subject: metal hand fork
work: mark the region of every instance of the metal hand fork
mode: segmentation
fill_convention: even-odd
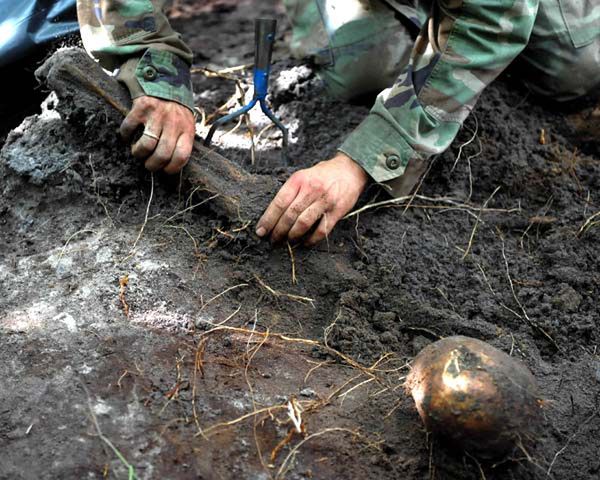
[[[283,164],[287,166],[288,162],[287,154],[289,133],[287,129],[269,108],[266,102],[266,97],[268,93],[268,87],[272,55],[275,38],[277,23],[276,19],[255,19],[255,55],[254,78],[254,95],[252,101],[242,108],[215,121],[210,130],[204,142],[205,146],[209,147],[215,132],[222,125],[240,116],[245,114],[259,103],[262,111],[277,127],[283,133],[282,152],[282,158]]]

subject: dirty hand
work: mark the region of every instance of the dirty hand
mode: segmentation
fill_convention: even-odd
[[[195,132],[195,119],[190,109],[176,102],[149,96],[142,96],[134,99],[132,108],[130,112],[122,123],[120,129],[121,136],[126,140],[130,139],[140,126],[144,125],[144,133],[132,147],[132,152],[135,157],[145,161],[145,167],[151,171],[163,170],[170,175],[179,172],[186,164],[192,151]]]
[[[305,242],[308,245],[314,245],[326,238],[340,219],[353,207],[368,182],[368,176],[361,166],[340,151],[333,159],[319,163],[311,168],[299,171],[292,175],[280,190],[257,224],[256,233],[261,237],[271,233],[271,240],[276,243],[286,238],[292,241],[300,239],[318,222],[318,226]]]

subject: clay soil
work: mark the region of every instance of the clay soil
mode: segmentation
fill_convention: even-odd
[[[116,136],[118,117],[80,108],[75,100],[48,98],[41,113],[12,126],[0,158],[0,479],[138,478],[143,479],[484,479],[591,479],[600,478],[600,368],[598,227],[580,228],[599,209],[600,157],[596,144],[582,142],[567,125],[563,112],[526,93],[515,69],[488,88],[451,150],[437,158],[413,202],[369,209],[342,222],[327,242],[314,249],[270,245],[253,237],[252,226],[227,219],[211,205],[210,195],[174,178],[150,174],[137,164]],[[544,399],[541,425],[533,440],[501,461],[478,461],[426,433],[403,383],[410,361],[425,346],[439,338],[457,334],[480,338],[512,355],[532,370]],[[328,157],[368,111],[368,99],[362,104],[340,104],[326,98],[309,66],[289,60],[285,44],[288,28],[281,8],[266,2],[206,2],[202,9],[182,0],[171,9],[172,21],[197,54],[196,65],[216,70],[252,63],[253,17],[274,14],[281,20],[271,101],[276,112],[292,129],[291,166],[281,165],[276,130],[263,132],[252,163],[246,125],[216,140],[222,153],[255,173],[285,179],[290,172]],[[209,116],[236,94],[236,81],[199,71],[193,75],[198,104]],[[358,206],[386,199],[373,187],[368,190]],[[248,88],[249,72],[236,69],[229,74]],[[267,123],[259,114],[252,118],[256,137]]]

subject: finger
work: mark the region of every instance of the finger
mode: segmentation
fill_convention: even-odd
[[[167,174],[174,174],[179,172],[187,163],[191,154],[193,147],[194,136],[187,133],[184,133],[179,136],[172,156],[170,161],[164,169]]]
[[[143,125],[145,118],[139,110],[133,109],[126,117],[121,124],[120,129],[120,134],[123,139],[127,141],[131,138],[137,129]]]
[[[315,201],[317,196],[316,192],[312,190],[304,191],[304,193],[302,188],[295,199],[283,213],[272,231],[271,238],[272,242],[278,242],[287,237],[290,230],[296,222],[300,215]]]
[[[279,191],[257,224],[256,233],[260,238],[268,234],[275,226],[278,222],[281,216],[295,199],[300,189],[301,183],[292,176]]]
[[[159,142],[151,156],[146,160],[145,165],[146,169],[150,171],[157,171],[165,167],[169,163],[172,158],[178,136],[177,132],[171,129],[165,129],[162,133]]]
[[[325,204],[320,201],[316,201],[305,210],[297,219],[293,226],[289,231],[288,236],[289,240],[297,240],[303,236],[322,218],[325,213],[327,208]]]
[[[142,135],[136,143],[132,147],[132,152],[133,156],[141,160],[148,158],[155,150],[159,142],[160,141],[148,135]],[[146,125],[145,130],[147,130],[158,137],[160,137],[162,132],[156,127],[150,125]]]
[[[304,244],[307,246],[313,246],[319,243],[328,237],[339,220],[340,218],[336,216],[331,212],[325,212],[321,219],[317,228]]]

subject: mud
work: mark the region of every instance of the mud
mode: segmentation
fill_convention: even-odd
[[[594,142],[579,142],[560,111],[526,93],[510,73],[487,90],[452,149],[438,158],[413,203],[370,210],[342,222],[327,242],[315,249],[272,247],[255,241],[243,227],[223,216],[203,192],[193,192],[177,178],[147,174],[117,138],[118,116],[78,108],[77,99],[49,97],[40,115],[28,118],[10,133],[0,155],[0,335],[0,479],[127,478],[128,472],[119,455],[133,466],[137,478],[337,478],[536,479],[592,479],[600,476],[598,399],[600,370],[597,300],[600,289],[597,249],[600,229],[592,228],[577,236],[582,224],[599,209],[600,156]],[[544,422],[536,442],[499,464],[478,462],[426,435],[412,401],[401,388],[409,360],[436,338],[462,334],[482,339],[523,361],[535,375],[544,401]],[[257,144],[253,165],[249,151],[251,140],[244,127],[216,139],[222,153],[255,174],[283,179],[290,171],[326,158],[368,111],[368,106],[336,103],[325,98],[311,68],[286,59],[283,29],[279,39],[272,100],[276,112],[292,128],[291,167],[280,166],[278,134],[267,130]],[[182,1],[171,12],[175,24],[198,53],[198,64],[218,69],[252,62],[253,16],[283,13],[264,2],[212,2],[201,9]],[[209,115],[235,95],[235,81],[198,73],[194,77],[198,103]],[[299,414],[306,430],[284,441]],[[366,371],[352,362],[368,367],[388,352],[379,369]],[[268,123],[259,116],[251,117],[257,133]],[[362,206],[378,195],[372,187],[360,202]],[[297,400],[305,412],[285,413]],[[234,72],[246,85],[249,72]]]

